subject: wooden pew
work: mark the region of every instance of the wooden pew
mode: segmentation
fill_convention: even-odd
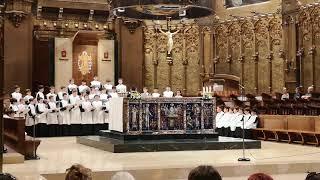
[[[25,135],[25,119],[23,118],[13,118],[15,119],[7,118],[3,118],[4,122],[4,131],[3,135],[5,144],[16,151],[24,155],[26,159],[34,159],[34,153],[37,149],[41,141],[39,140],[34,140],[30,137]]]
[[[316,116],[279,115],[263,115],[259,117],[259,128],[254,129],[254,134],[257,139],[267,140],[284,141],[289,143],[312,144],[319,146],[320,134],[320,117]]]

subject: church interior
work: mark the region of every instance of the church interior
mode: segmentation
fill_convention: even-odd
[[[75,0],[0,0],[0,104],[0,147],[0,180],[148,180],[289,180],[320,180],[320,49],[320,0]]]

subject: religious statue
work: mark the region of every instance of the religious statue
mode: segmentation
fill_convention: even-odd
[[[78,65],[79,71],[80,71],[82,75],[86,75],[86,74],[90,73],[90,72],[92,68],[92,57],[85,51],[84,50],[80,56],[79,54],[78,61]]]
[[[137,115],[138,111],[136,107],[134,106],[132,109],[132,128],[136,130],[137,130],[138,125],[137,124]]]
[[[177,34],[180,30],[174,31],[176,32],[171,33],[170,28],[169,30],[165,32],[160,28],[159,27],[159,31],[163,34],[166,35],[168,39],[167,46],[167,52],[169,56],[171,56],[171,52],[173,48],[173,42],[174,44],[173,39],[173,35]]]
[[[150,122],[149,124],[150,118],[151,112],[150,114],[149,107],[151,105],[147,104],[146,103],[145,112],[145,119],[146,123],[145,121],[146,124],[145,125],[148,130],[149,130]]]

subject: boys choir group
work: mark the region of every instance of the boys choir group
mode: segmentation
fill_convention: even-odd
[[[216,130],[219,134],[221,136],[233,137],[242,138],[243,136],[243,127],[244,129],[244,137],[248,139],[252,139],[252,129],[256,128],[257,126],[258,120],[257,111],[255,110],[250,110],[249,108],[245,108],[235,107],[234,108],[220,105],[221,106],[217,106],[216,123]]]
[[[68,86],[62,86],[56,94],[56,88],[52,85],[48,94],[44,95],[44,86],[40,85],[34,98],[30,89],[26,89],[26,95],[24,96],[21,94],[19,85],[15,87],[15,91],[11,95],[11,99],[5,105],[5,114],[11,114],[12,117],[22,117],[26,118],[26,128],[27,134],[32,135],[35,133],[36,136],[51,136],[80,135],[94,134],[101,129],[108,129],[108,123],[109,99],[125,95],[127,95],[127,87],[123,84],[123,80],[119,78],[117,86],[113,86],[109,80],[104,85],[99,81],[97,76],[95,76],[89,87],[84,79],[78,87],[72,78],[70,81]],[[149,93],[146,86],[141,94],[142,98],[152,97],[156,98],[161,96],[157,89],[154,89],[153,93]],[[177,91],[176,95],[171,91],[170,87],[167,86],[162,96],[168,98],[173,97],[182,98],[181,91]],[[129,93],[136,90],[134,87]]]
[[[108,129],[108,113],[110,108],[109,103],[109,98],[114,98],[127,93],[127,87],[123,84],[123,80],[119,79],[117,86],[113,86],[110,81],[103,85],[99,80],[97,76],[95,76],[89,87],[84,79],[79,87],[76,85],[73,79],[70,80],[68,86],[62,86],[57,94],[54,86],[50,87],[50,92],[44,95],[44,86],[40,85],[34,98],[32,95],[31,90],[27,89],[24,97],[20,92],[20,87],[16,86],[14,91],[11,95],[11,100],[4,106],[11,110],[13,117],[22,117],[26,118],[26,130],[29,135],[44,136],[86,135],[90,134],[94,134],[101,129]],[[216,123],[216,130],[221,136],[242,137],[243,122],[244,123],[245,135],[246,138],[251,138],[251,129],[256,128],[258,118],[255,110],[251,110],[247,108],[242,109],[238,107],[232,108],[231,107],[217,106]],[[163,93],[163,97],[169,98],[174,97],[178,98],[182,96],[181,91],[177,91],[176,95],[171,91],[170,87],[167,87]],[[151,97],[161,97],[156,88],[153,93],[148,93],[148,88],[143,88],[141,95],[142,98]],[[134,88],[132,91],[136,91]]]
[[[119,79],[119,83],[115,88],[110,81],[103,85],[98,81],[98,77],[95,76],[89,87],[84,79],[79,87],[75,84],[73,79],[70,80],[68,86],[62,86],[57,94],[55,91],[55,87],[51,86],[48,94],[44,95],[44,86],[40,85],[34,98],[30,89],[26,89],[26,94],[24,97],[20,92],[20,87],[16,86],[14,91],[11,95],[11,101],[4,105],[10,110],[13,117],[22,117],[26,118],[26,130],[28,135],[35,134],[37,136],[54,136],[77,135],[83,135],[94,134],[101,129],[108,129],[108,124],[109,98],[118,97],[118,93],[126,93],[126,86],[122,83],[122,79]]]

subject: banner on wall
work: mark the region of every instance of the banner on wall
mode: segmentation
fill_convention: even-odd
[[[55,38],[55,86],[58,87],[67,85],[69,79],[72,78],[72,61],[73,55],[72,56],[73,49],[72,45],[73,47],[72,39],[70,38]]]
[[[99,78],[102,82],[109,81],[114,82],[115,71],[114,50],[114,41],[112,40],[99,40],[98,45],[98,74]]]

